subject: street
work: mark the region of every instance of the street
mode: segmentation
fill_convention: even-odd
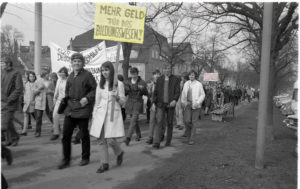
[[[13,164],[9,167],[2,159],[2,170],[8,181],[10,188],[14,189],[67,188],[78,189],[87,188],[91,189],[128,188],[165,188],[264,188],[296,188],[297,182],[297,158],[293,156],[293,151],[296,144],[294,133],[282,126],[282,115],[275,116],[275,132],[276,140],[272,142],[267,142],[265,156],[265,169],[259,170],[254,168],[255,155],[257,102],[249,103],[244,102],[236,108],[236,118],[228,122],[213,122],[207,116],[199,122],[196,138],[194,145],[187,145],[181,136],[183,132],[175,128],[171,147],[166,147],[156,150],[146,143],[148,126],[144,116],[140,122],[142,130],[142,140],[137,142],[133,139],[128,148],[123,142],[121,146],[125,152],[123,164],[117,168],[114,154],[110,150],[110,171],[98,175],[96,171],[100,165],[100,148],[95,138],[91,138],[91,160],[89,165],[82,167],[78,166],[81,155],[81,145],[72,145],[72,162],[70,168],[58,171],[57,166],[61,159],[62,146],[60,140],[50,141],[51,127],[46,118],[44,123],[41,137],[36,139],[33,135],[34,129],[30,130],[29,135],[22,137],[17,147],[11,147],[14,158]],[[125,126],[128,127],[128,119]]]

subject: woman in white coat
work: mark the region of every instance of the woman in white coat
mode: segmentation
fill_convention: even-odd
[[[66,67],[62,67],[58,72],[60,78],[57,83],[56,86],[54,94],[53,103],[54,103],[53,118],[53,134],[50,140],[55,140],[59,138],[59,133],[60,127],[59,120],[61,116],[61,115],[57,113],[59,105],[60,105],[61,101],[65,96],[66,84],[68,75],[68,71]]]
[[[117,164],[118,166],[122,164],[124,151],[121,148],[119,144],[116,139],[125,136],[124,126],[122,116],[121,107],[125,102],[125,97],[124,84],[118,80],[117,89],[116,91],[113,85],[114,77],[114,68],[112,62],[105,62],[101,67],[101,78],[96,90],[96,96],[94,108],[93,115],[92,123],[90,131],[90,135],[100,139],[101,143],[102,150],[101,155],[101,165],[97,172],[97,173],[101,173],[109,169],[108,148],[109,144],[117,157]],[[114,98],[116,99],[115,104],[113,121],[111,121],[111,117],[112,99]]]
[[[201,112],[201,107],[205,97],[205,93],[202,84],[197,80],[196,79],[198,75],[196,71],[192,70],[189,74],[189,80],[185,82],[182,92],[181,97],[181,101],[183,105],[184,109],[184,119],[187,131],[186,132],[188,139],[188,144],[193,146],[194,142],[194,137],[196,129],[197,121],[199,120],[200,110]]]
[[[24,104],[23,108],[24,116],[24,126],[21,134],[19,135],[23,135],[26,136],[27,134],[28,125],[29,121],[29,117],[30,117],[33,112],[34,114],[35,108],[35,102],[34,89],[36,78],[36,77],[35,73],[30,71],[27,75],[27,81],[25,85],[24,96]]]

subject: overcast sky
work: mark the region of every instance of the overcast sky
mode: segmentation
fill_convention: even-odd
[[[66,48],[69,44],[70,39],[90,29],[89,24],[84,21],[78,14],[77,7],[77,3],[42,3],[42,15],[43,13],[42,22],[42,44],[47,46],[49,42],[54,42],[62,47]],[[7,24],[11,25],[18,30],[24,34],[24,40],[23,45],[29,45],[29,41],[34,41],[34,3],[8,3],[2,18],[2,26]]]
[[[92,28],[91,22],[87,22],[82,19],[78,11],[77,6],[82,6],[83,2],[79,3],[73,2],[57,3],[52,3],[43,1],[42,8],[42,27],[42,45],[48,45],[49,42],[53,42],[64,48],[66,48],[69,44],[70,39],[87,31]],[[2,26],[9,24],[24,34],[24,40],[21,45],[29,45],[29,41],[34,41],[34,2],[22,3],[15,3],[8,3],[8,4],[2,17]],[[235,54],[229,58],[236,62],[238,58]],[[166,26],[163,26],[162,31],[166,32]],[[128,2],[121,2],[124,3]]]

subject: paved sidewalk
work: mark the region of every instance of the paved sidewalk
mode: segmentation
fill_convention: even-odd
[[[72,162],[71,167],[63,170],[58,170],[57,166],[62,157],[62,149],[60,140],[50,141],[51,131],[51,126],[47,119],[44,123],[42,131],[42,137],[36,139],[33,135],[35,129],[31,130],[28,135],[22,137],[18,146],[9,148],[13,151],[14,161],[12,165],[8,166],[2,160],[2,170],[7,179],[11,189],[42,189],[53,189],[63,189],[67,188],[78,189],[88,188],[91,189],[122,188],[123,185],[135,179],[138,175],[146,174],[152,170],[164,165],[166,161],[176,154],[180,154],[187,145],[182,137],[183,130],[174,129],[173,138],[171,147],[164,147],[163,142],[161,150],[154,150],[151,146],[146,144],[148,130],[148,126],[144,117],[140,123],[143,138],[140,142],[132,141],[128,147],[122,143],[121,146],[125,152],[123,164],[119,167],[116,166],[115,158],[110,148],[110,170],[102,174],[97,174],[96,171],[100,165],[99,157],[100,155],[100,148],[96,139],[91,137],[91,160],[89,165],[83,167],[77,166],[81,158],[81,145],[72,145]],[[224,123],[210,121],[208,116],[203,119],[200,123],[202,126],[196,129],[198,134],[204,131],[220,130],[224,127]],[[247,106],[248,102],[236,108],[236,112],[244,106]],[[128,120],[125,127],[128,128]],[[150,182],[156,182],[155,180]]]

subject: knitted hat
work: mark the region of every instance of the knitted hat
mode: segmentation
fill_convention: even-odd
[[[73,55],[72,53],[71,60],[72,61],[75,59],[80,59],[84,64],[85,62],[84,56],[80,53],[74,53]]]

